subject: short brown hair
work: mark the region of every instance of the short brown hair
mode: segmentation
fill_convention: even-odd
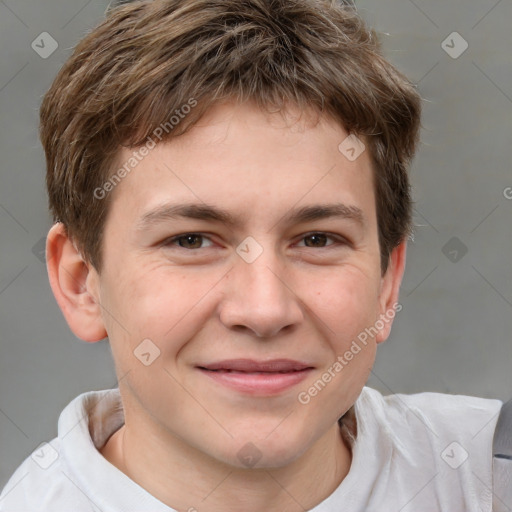
[[[112,9],[100,25],[83,38],[58,74],[42,102],[40,134],[47,161],[47,185],[50,208],[55,221],[61,221],[83,255],[100,272],[102,264],[102,235],[111,196],[100,200],[94,192],[112,175],[112,166],[121,146],[140,147],[160,125],[169,124],[170,115],[194,99],[196,106],[172,129],[166,130],[162,141],[187,132],[214,103],[231,99],[256,102],[260,108],[285,111],[288,103],[304,111],[312,109],[335,119],[347,132],[363,136],[368,145],[373,164],[382,273],[387,267],[391,251],[410,234],[412,203],[407,169],[415,153],[419,136],[421,99],[413,85],[384,58],[375,32],[367,27],[354,8],[333,0],[139,0]]]

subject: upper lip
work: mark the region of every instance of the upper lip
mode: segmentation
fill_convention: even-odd
[[[211,371],[218,370],[245,372],[262,372],[269,373],[288,372],[299,371],[312,368],[312,366],[298,361],[287,359],[278,359],[262,361],[258,361],[249,359],[234,359],[230,360],[225,360],[198,366],[200,369],[206,369]]]

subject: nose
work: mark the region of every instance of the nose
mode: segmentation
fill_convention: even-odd
[[[293,285],[289,272],[285,272],[277,256],[265,249],[255,262],[249,263],[240,258],[227,276],[224,300],[220,306],[220,320],[227,328],[234,329],[240,332],[245,331],[262,338],[274,336],[284,330],[291,330],[303,320],[303,309],[300,301],[293,290]]]

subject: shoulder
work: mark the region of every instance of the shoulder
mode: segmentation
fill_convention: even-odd
[[[31,455],[26,458],[13,474],[0,494],[0,512],[37,512],[41,511],[62,512],[73,510],[77,512],[91,510],[90,502],[67,475],[65,463],[59,455],[61,446],[59,438],[55,438],[51,442],[41,444]]]
[[[58,436],[49,442],[43,443],[30,454],[15,471],[0,494],[0,512],[40,512],[67,512],[71,510],[78,512],[92,510],[87,475],[107,479],[112,476],[112,468],[96,450],[122,422],[122,413],[117,406],[119,402],[118,389],[85,392],[71,400],[61,413],[58,423]]]
[[[368,413],[370,409],[377,415],[379,420],[384,423],[399,429],[414,424],[418,426],[420,430],[431,430],[440,436],[457,434],[473,436],[488,425],[494,427],[502,405],[502,401],[477,397],[429,392],[414,394],[394,394],[386,396],[371,388],[365,387],[358,400],[361,412]]]
[[[386,458],[390,460],[396,479],[404,481],[428,482],[421,494],[423,498],[432,492],[432,499],[442,499],[457,509],[471,510],[490,510],[492,487],[492,441],[502,402],[494,399],[426,392],[417,394],[396,394],[385,396],[373,389],[365,387],[356,403],[357,428],[366,445],[378,441],[380,445],[386,447]]]

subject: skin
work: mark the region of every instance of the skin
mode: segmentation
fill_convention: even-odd
[[[393,321],[386,322],[384,328],[306,405],[299,403],[297,395],[311,387],[349,348],[353,340],[395,305],[405,265],[406,242],[394,249],[386,273],[381,272],[371,160],[367,150],[352,163],[337,148],[348,135],[335,121],[320,116],[317,122],[291,115],[265,114],[253,105],[218,104],[187,134],[155,147],[115,189],[105,228],[102,269],[100,274],[79,254],[59,223],[50,228],[47,245],[49,279],[56,299],[74,335],[93,343],[108,335],[116,367],[126,421],[101,450],[106,459],[165,504],[177,510],[219,511],[302,511],[314,507],[332,493],[349,471],[352,453],[341,437],[337,420],[353,405],[366,381],[374,361],[377,345],[387,338]],[[233,358],[264,360],[283,358],[305,361],[314,368],[302,383],[271,396],[255,396],[229,389],[206,376],[195,366]],[[146,211],[165,203],[204,203],[228,210],[240,221],[235,227],[216,221],[181,218],[169,219],[137,232],[137,223]],[[335,217],[299,223],[285,223],[285,215],[298,207],[339,202],[360,208],[365,222]],[[254,238],[264,251],[253,263],[247,263],[235,250],[248,235]],[[150,339],[161,352],[147,367],[133,353],[143,339]],[[249,468],[237,455],[249,442],[260,458],[255,466]],[[188,233],[204,234],[204,238],[180,241],[168,239]],[[131,152],[124,148],[118,153],[121,166]],[[311,232],[328,234],[328,238],[311,238]]]

